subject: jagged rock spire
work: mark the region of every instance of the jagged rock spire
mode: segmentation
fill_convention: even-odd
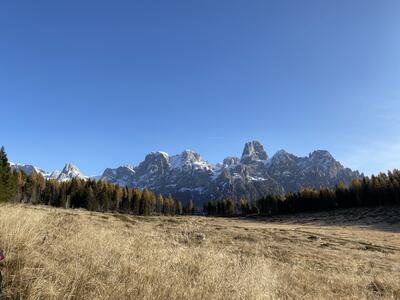
[[[268,156],[264,149],[263,145],[260,142],[256,141],[250,141],[252,142],[247,142],[244,147],[241,160],[242,163],[250,163],[255,161],[266,160],[268,159]]]

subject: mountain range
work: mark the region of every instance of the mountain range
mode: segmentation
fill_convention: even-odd
[[[185,150],[180,154],[171,156],[161,151],[149,153],[138,166],[120,166],[116,168],[107,168],[101,176],[92,177],[84,176],[77,167],[71,164],[66,164],[62,171],[54,171],[50,173],[30,165],[11,164],[13,168],[22,170],[25,174],[30,175],[33,170],[41,174],[47,179],[54,179],[62,182],[76,178],[85,179],[92,178],[105,181],[122,186],[148,188],[158,193],[170,194],[183,201],[190,199],[200,202],[212,199],[232,198],[237,199],[244,197],[248,199],[257,199],[270,193],[275,194],[280,194],[297,191],[303,187],[331,187],[340,182],[347,184],[354,178],[364,176],[357,171],[346,168],[336,161],[328,151],[322,150],[317,150],[304,157],[298,157],[281,149],[270,158],[259,141],[252,141],[245,144],[241,157],[227,157],[221,163],[211,164],[206,161],[197,153],[191,150]]]

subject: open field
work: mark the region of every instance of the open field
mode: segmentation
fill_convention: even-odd
[[[400,299],[400,207],[364,209],[263,219],[231,219],[196,217],[139,217],[116,214],[102,214],[83,211],[57,209],[39,206],[1,205],[0,210],[0,247],[5,250],[7,258],[1,267],[5,282],[4,299],[294,299]]]

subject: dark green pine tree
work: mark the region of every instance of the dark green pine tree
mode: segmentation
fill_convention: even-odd
[[[1,147],[0,154],[0,203],[8,201],[12,199],[16,192],[16,179],[12,173],[4,147]]]

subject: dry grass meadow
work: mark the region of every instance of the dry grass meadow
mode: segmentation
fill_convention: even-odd
[[[7,258],[0,268],[4,276],[3,299],[378,299],[400,299],[400,208],[394,208],[347,211],[265,219],[231,219],[196,217],[139,217],[116,214],[104,214],[75,210],[65,210],[38,206],[2,205],[0,209],[0,247],[5,250]]]

